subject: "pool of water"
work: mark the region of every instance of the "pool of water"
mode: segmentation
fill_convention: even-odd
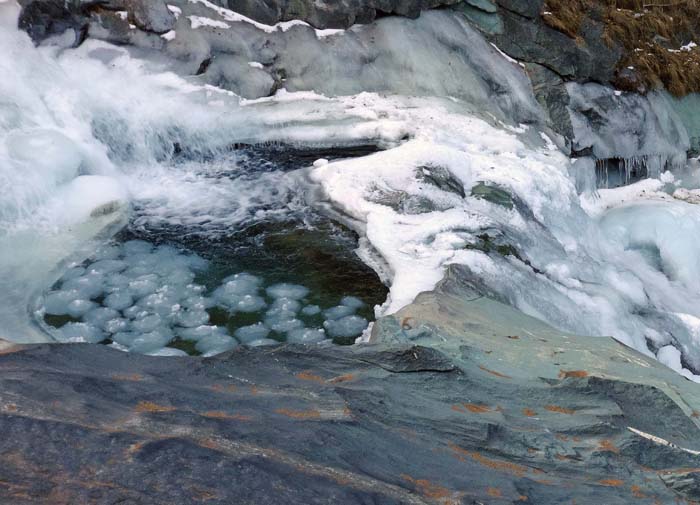
[[[272,345],[280,342],[352,344],[374,319],[375,307],[385,302],[388,291],[375,273],[354,253],[359,241],[355,233],[305,204],[302,193],[308,189],[299,183],[299,170],[322,155],[330,159],[366,152],[369,147],[323,152],[279,146],[256,148],[238,146],[219,160],[182,160],[173,170],[185,168],[191,175],[196,165],[197,183],[207,179],[207,191],[217,188],[228,191],[230,213],[223,198],[216,198],[208,207],[205,190],[201,202],[172,203],[152,196],[135,200],[129,225],[85,260],[72,263],[62,277],[41,296],[36,314],[43,328],[59,341],[104,343],[122,350],[159,355],[214,355],[242,345]]]

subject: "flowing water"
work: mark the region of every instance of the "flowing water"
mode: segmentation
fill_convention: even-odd
[[[357,93],[347,78],[323,81],[325,96],[310,92],[278,92],[274,97],[251,101],[170,73],[158,62],[136,58],[125,49],[89,39],[77,49],[34,48],[27,36],[14,30],[10,4],[0,3],[0,215],[0,320],[4,338],[19,341],[60,340],[102,342],[124,350],[157,354],[215,354],[240,344],[261,345],[284,341],[352,343],[374,317],[400,309],[440,280],[449,264],[461,264],[475,287],[572,334],[611,335],[695,379],[700,369],[700,216],[696,166],[672,174],[663,170],[678,166],[685,155],[682,146],[636,143],[633,133],[600,154],[599,159],[618,159],[619,180],[596,184],[596,163],[590,159],[573,162],[558,149],[543,122],[523,71],[446,12],[426,13],[417,21],[382,20],[373,30],[408,22],[423,38],[444,32],[471,40],[470,51],[425,44],[415,57],[430,60],[432,50],[443,50],[469,74],[469,88],[459,97],[414,96],[441,89],[459,92],[460,75],[450,73],[442,88],[439,69],[407,79],[421,65],[401,66],[404,30],[386,31],[381,56],[392,71],[380,77],[402,93]],[[346,50],[340,33],[328,58]],[[639,153],[614,151],[643,144],[649,149]],[[377,73],[367,73],[362,82],[374,87]],[[665,102],[658,97],[648,113],[663,109]],[[659,160],[643,168],[637,160]],[[409,93],[413,83],[425,93]],[[347,37],[362,37],[362,27]]]

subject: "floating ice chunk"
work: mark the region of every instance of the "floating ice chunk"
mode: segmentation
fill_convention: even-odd
[[[103,329],[108,321],[119,318],[121,315],[116,310],[106,307],[98,307],[86,313],[83,317],[83,321],[99,328]]]
[[[98,298],[104,292],[104,276],[97,274],[89,274],[76,278],[67,280],[62,283],[62,289],[67,290],[77,290],[81,298],[88,299]]]
[[[104,329],[107,333],[112,334],[128,331],[130,328],[130,324],[128,320],[123,318],[117,318],[106,321],[104,324]]]
[[[80,277],[85,274],[85,268],[78,266],[76,266],[66,271],[62,277],[62,281],[64,281]]]
[[[280,333],[285,333],[295,329],[304,327],[304,322],[294,318],[285,318],[269,317],[265,319],[265,324],[274,331]]]
[[[81,293],[74,289],[72,290],[60,290],[51,292],[44,296],[43,305],[46,313],[52,315],[63,315],[68,314],[68,306],[73,301],[80,298]]]
[[[131,295],[135,298],[141,298],[153,293],[158,289],[158,277],[153,274],[139,277],[128,284],[128,288]]]
[[[171,357],[179,357],[188,356],[188,354],[181,350],[169,347],[165,347],[152,351],[145,353],[150,356]]]
[[[234,304],[229,307],[235,311],[247,313],[251,313],[258,312],[265,308],[267,304],[263,298],[259,296],[251,295],[244,295]]]
[[[275,311],[285,311],[295,313],[299,311],[301,307],[301,303],[297,300],[289,298],[284,297],[275,299],[270,308]]]
[[[321,308],[317,305],[309,305],[304,307],[301,311],[302,314],[308,316],[312,316],[317,315],[321,313]]]
[[[235,336],[240,342],[247,343],[257,340],[263,339],[267,337],[271,331],[268,327],[261,323],[257,323],[252,325],[242,327],[237,329],[234,334]]]
[[[79,299],[78,300],[74,300],[68,304],[67,309],[67,314],[75,318],[80,318],[89,311],[97,307],[97,304],[89,300]]]
[[[185,310],[177,312],[175,320],[178,325],[191,328],[199,327],[205,325],[209,322],[209,314],[205,310],[195,309],[193,310]]]
[[[195,275],[192,271],[182,268],[178,268],[168,273],[165,280],[168,284],[175,285],[187,285],[193,282]]]
[[[199,340],[195,346],[195,348],[205,356],[209,356],[231,350],[239,345],[235,339],[229,336],[221,334],[212,334]]]
[[[139,336],[139,333],[133,332],[119,332],[111,336],[112,340],[117,343],[124,347],[129,348]]]
[[[255,293],[262,283],[262,281],[259,277],[246,273],[239,273],[226,277],[222,282],[222,286],[227,286],[227,291],[238,294]]]
[[[153,246],[149,243],[142,240],[131,240],[124,243],[122,247],[125,255],[128,256],[139,254],[149,254],[153,250]]]
[[[58,338],[64,342],[72,342],[76,343],[80,342],[91,343],[100,343],[105,337],[102,331],[94,325],[82,322],[70,322],[61,327],[58,331],[60,335]]]
[[[88,266],[86,270],[88,274],[101,274],[106,275],[116,273],[121,271],[127,268],[128,264],[124,261],[120,260],[108,259],[100,260]]]
[[[104,300],[104,305],[108,307],[118,311],[123,310],[133,305],[134,301],[132,296],[127,291],[123,290],[118,290],[106,296]]]
[[[157,329],[164,324],[163,320],[160,315],[154,314],[149,314],[144,317],[136,319],[132,322],[132,326],[133,330],[139,332],[144,333],[148,333],[153,331]]]
[[[191,296],[183,299],[180,303],[183,307],[190,309],[197,309],[201,310],[215,306],[216,304],[214,300],[210,298],[206,298],[202,296]]]
[[[320,329],[316,329],[300,328],[288,332],[287,337],[288,342],[301,343],[312,343],[319,342],[326,339],[326,335],[324,330]]]
[[[352,296],[346,296],[341,299],[340,305],[351,307],[355,309],[358,309],[364,306],[366,304],[362,300],[356,297]]]
[[[149,333],[140,334],[134,339],[130,347],[130,351],[144,354],[156,350],[165,346],[172,340],[172,336],[166,329],[160,329]]]
[[[98,261],[100,260],[115,259],[119,258],[122,252],[122,248],[118,246],[114,245],[104,245],[99,247],[91,257],[92,260]]]
[[[177,294],[166,289],[161,289],[157,292],[146,296],[139,301],[138,305],[144,309],[158,314],[165,317],[169,317],[174,315],[182,309],[178,302]]]
[[[206,337],[214,335],[225,335],[227,336],[225,328],[217,326],[202,325],[194,328],[178,328],[175,330],[177,335],[184,340],[194,341],[198,341]]]
[[[273,298],[277,298],[302,299],[309,293],[309,289],[303,286],[299,285],[284,283],[269,286],[266,291],[269,296]]]
[[[336,320],[354,314],[356,310],[355,308],[343,305],[341,305],[325,310],[324,313],[324,317],[329,320]]]
[[[280,342],[277,341],[272,339],[266,338],[257,340],[247,343],[246,345],[250,347],[258,347],[265,346],[278,345]]]
[[[124,316],[130,319],[136,319],[142,317],[144,317],[150,313],[139,305],[134,305],[129,307],[123,311]]]
[[[367,328],[368,322],[365,318],[355,315],[350,315],[337,320],[325,321],[324,323],[324,327],[331,336],[344,338],[358,336]]]

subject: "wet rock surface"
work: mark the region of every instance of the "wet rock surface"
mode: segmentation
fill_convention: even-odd
[[[697,493],[699,396],[697,387],[658,363],[610,339],[565,335],[500,303],[474,293],[451,271],[436,293],[421,295],[414,304],[375,324],[372,345],[345,347],[284,345],[271,348],[238,349],[214,358],[154,358],[124,353],[93,345],[4,346],[0,354],[0,450],[0,501],[11,503],[428,503],[570,503],[670,503],[677,499],[695,500]]]

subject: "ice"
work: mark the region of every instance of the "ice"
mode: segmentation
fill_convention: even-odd
[[[127,257],[129,256],[146,255],[151,253],[153,249],[152,244],[142,240],[132,240],[125,242],[122,246],[124,253]]]
[[[113,341],[128,349],[139,336],[139,334],[135,332],[131,332],[127,331],[128,332],[119,332],[115,334],[111,337]]]
[[[60,341],[65,342],[77,343],[81,342],[92,343],[97,343],[102,341],[106,337],[100,329],[93,325],[82,322],[69,322],[56,331],[56,335]]]
[[[114,334],[127,331],[131,328],[131,324],[127,319],[121,318],[117,318],[108,320],[104,324],[104,330],[110,334]]]
[[[120,313],[113,309],[105,307],[98,307],[86,313],[83,317],[83,321],[91,324],[96,327],[104,329],[107,322],[111,320],[120,318]]]
[[[180,326],[193,328],[205,325],[209,322],[209,314],[205,310],[197,309],[191,310],[182,310],[178,312],[175,321]]]
[[[342,298],[340,304],[346,306],[356,309],[362,308],[365,304],[363,301],[356,297],[352,296],[347,296]]]
[[[124,261],[111,259],[103,259],[89,265],[86,270],[88,274],[98,274],[107,275],[119,272],[127,268],[128,264]]]
[[[355,315],[351,315],[336,320],[326,321],[324,323],[324,327],[330,336],[345,338],[358,336],[367,328],[368,322],[365,318]]]
[[[129,347],[129,351],[143,354],[157,350],[167,345],[172,340],[172,336],[166,329],[161,329],[148,333],[137,333],[137,336],[133,340]]]
[[[298,300],[285,297],[280,298],[276,298],[270,307],[270,311],[280,312],[284,311],[285,312],[297,313],[301,308],[301,304]]]
[[[178,349],[167,347],[163,347],[163,348],[148,352],[146,354],[151,356],[170,357],[184,357],[189,355],[185,352]]]
[[[247,343],[265,338],[269,335],[271,330],[268,327],[261,323],[257,323],[252,325],[241,327],[235,331],[234,335],[241,343]]]
[[[105,297],[104,301],[104,305],[108,307],[118,311],[126,309],[134,304],[134,300],[130,293],[125,290],[116,290],[111,293]]]
[[[86,271],[85,268],[78,266],[71,268],[64,273],[62,277],[62,280],[67,280],[76,278],[80,277],[85,274]]]
[[[269,327],[272,330],[279,333],[284,333],[304,326],[303,322],[291,316],[285,314],[281,317],[277,316],[267,316],[264,321],[265,325]]]
[[[302,314],[308,316],[313,316],[317,315],[321,313],[321,308],[317,305],[308,305],[304,307],[303,307],[301,311]]]
[[[232,349],[239,345],[235,339],[226,335],[215,333],[204,337],[197,342],[195,348],[205,356],[209,356],[222,353]]]
[[[277,341],[272,339],[266,338],[263,339],[255,340],[247,343],[246,345],[250,347],[258,347],[267,346],[278,345],[280,342]]]
[[[135,298],[141,298],[153,293],[158,289],[158,277],[154,274],[145,274],[128,283],[128,288],[131,295]]]
[[[284,298],[296,300],[299,300],[308,295],[309,291],[306,287],[299,285],[285,283],[281,283],[270,286],[266,290],[269,297],[276,298]]]
[[[185,340],[198,341],[206,337],[217,335],[226,335],[226,331],[223,327],[204,325],[192,328],[176,328],[176,332],[179,337]]]
[[[236,302],[229,306],[231,310],[240,312],[249,313],[258,312],[265,308],[267,304],[263,298],[259,296],[249,295],[242,295]]]
[[[21,162],[24,169],[36,175],[46,183],[57,185],[68,182],[77,176],[82,161],[82,157],[76,144],[59,131],[47,129],[36,129],[27,131],[16,131],[9,134],[5,140],[9,156],[15,160]]]
[[[148,333],[153,331],[161,327],[164,323],[163,319],[159,315],[155,314],[152,314],[136,319],[130,324],[134,331],[142,333]]]
[[[79,318],[86,314],[89,311],[97,307],[97,304],[91,301],[78,299],[79,300],[74,300],[68,304],[66,312],[69,315],[75,318]]]
[[[79,277],[70,279],[63,282],[61,286],[63,290],[74,290],[78,292],[81,298],[91,299],[99,297],[104,292],[104,277],[99,274],[89,274]]]
[[[75,300],[80,298],[81,293],[76,290],[59,290],[50,292],[44,296],[43,305],[45,312],[52,315],[63,315],[68,314],[68,305]]]
[[[91,259],[96,261],[103,260],[114,260],[119,258],[122,252],[121,247],[114,245],[110,244],[108,245],[106,244],[101,246],[95,251],[91,257]]]
[[[326,339],[327,337],[323,329],[315,329],[301,328],[292,330],[287,333],[287,341],[295,343],[312,343],[319,342]]]
[[[344,305],[340,305],[326,310],[323,313],[324,317],[329,320],[335,320],[354,314],[356,310],[354,307]]]

